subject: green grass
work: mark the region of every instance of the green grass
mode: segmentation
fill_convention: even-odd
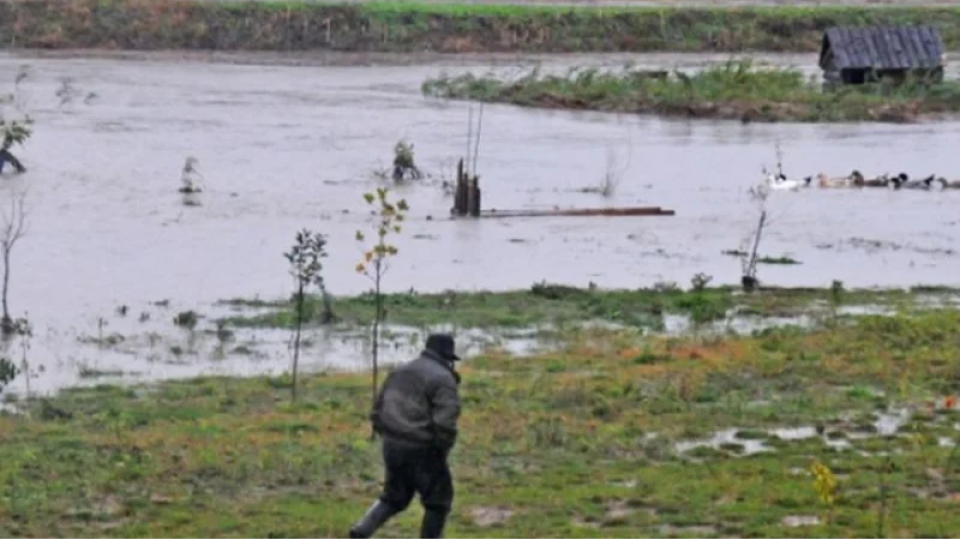
[[[671,283],[648,289],[618,290],[585,288],[539,283],[526,290],[491,292],[398,293],[385,295],[386,320],[391,324],[419,327],[447,324],[477,328],[528,327],[545,324],[570,327],[591,319],[640,328],[661,329],[664,314],[686,315],[695,322],[719,321],[732,312],[765,317],[822,314],[826,306],[836,302],[852,306],[880,306],[895,309],[912,309],[920,307],[922,298],[955,298],[960,292],[949,287],[929,287],[909,289],[879,289],[841,290],[836,297],[829,288],[769,288],[758,294],[745,295],[731,287],[710,287],[684,290]],[[229,326],[293,328],[296,319],[293,302],[289,299],[267,300],[238,298],[223,301],[229,305],[265,309],[256,313],[234,315],[223,320]],[[333,305],[341,323],[348,325],[368,325],[373,321],[374,309],[373,295],[338,298]],[[305,307],[306,319],[316,322],[323,304],[318,297],[308,297]]]
[[[38,0],[27,2],[0,0],[0,33],[7,37],[2,46],[57,48],[102,47],[128,49],[313,50],[408,52],[483,52],[742,51],[746,50],[817,51],[824,29],[832,26],[931,24],[941,30],[946,47],[960,46],[960,9],[953,7],[724,7],[612,7],[393,2],[343,4],[304,2],[218,2],[197,0],[163,3],[135,0]]]
[[[782,255],[777,257],[771,256],[759,256],[756,263],[763,264],[790,265],[802,264],[801,262],[787,255]],[[739,258],[747,257],[749,254],[740,250],[724,250],[721,254]]]
[[[950,447],[937,446],[937,437],[958,438],[958,412],[943,410],[944,399],[960,390],[955,376],[960,370],[959,314],[953,310],[884,317],[870,316],[822,330],[773,329],[751,337],[649,339],[633,331],[593,331],[574,336],[563,350],[527,359],[492,353],[463,364],[461,440],[451,456],[457,495],[447,534],[451,537],[655,537],[670,536],[809,537],[875,537],[882,517],[884,535],[894,537],[948,537],[959,529],[960,463]],[[304,377],[298,405],[289,405],[288,378],[203,378],[138,388],[100,387],[67,391],[51,399],[26,403],[27,415],[0,415],[0,537],[342,537],[378,493],[382,474],[377,445],[368,440],[369,379],[363,373]],[[816,426],[833,440],[873,421],[875,412],[889,406],[908,407],[914,415],[901,437],[847,438],[848,449],[831,448],[821,436],[795,441],[770,436],[770,427]],[[820,501],[808,471],[814,462],[824,462],[839,479],[838,500],[829,511]],[[679,453],[673,443],[707,438],[719,428],[741,431],[741,442]],[[382,538],[415,536],[421,510],[415,505],[379,533]],[[474,518],[495,508],[509,518],[483,527]],[[790,516],[818,517],[820,524],[796,528],[784,524]],[[743,456],[745,446],[762,442],[771,451]]]
[[[835,91],[822,91],[819,82],[805,79],[799,70],[757,67],[748,61],[730,61],[725,64],[704,69],[692,75],[673,73],[666,77],[653,77],[650,72],[627,67],[620,72],[606,72],[594,69],[574,69],[565,75],[545,75],[536,70],[513,80],[465,75],[432,79],[424,82],[421,88],[424,94],[432,97],[506,103],[532,107],[648,113],[676,116],[739,119],[746,121],[788,121],[811,122],[836,121],[913,121],[926,114],[960,111],[960,82],[949,81],[929,86],[912,82],[897,86],[878,84],[846,87]]]

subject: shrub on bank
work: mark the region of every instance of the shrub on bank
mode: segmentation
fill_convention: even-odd
[[[928,24],[938,28],[948,49],[960,45],[960,9],[921,7],[615,7],[443,4],[420,4],[413,2],[386,2],[335,4],[311,2],[244,2],[193,0],[0,0],[0,46],[27,48],[80,48],[236,50],[320,50],[406,52],[471,52],[732,51],[755,50],[786,51],[818,51],[824,29],[833,26]]]

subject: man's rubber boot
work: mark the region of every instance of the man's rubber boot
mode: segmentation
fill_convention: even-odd
[[[369,538],[387,521],[397,513],[394,508],[378,500],[371,506],[363,517],[349,529],[349,538]]]
[[[429,539],[442,538],[443,531],[448,514],[447,511],[432,509],[426,509],[422,521],[420,533],[420,538]]]

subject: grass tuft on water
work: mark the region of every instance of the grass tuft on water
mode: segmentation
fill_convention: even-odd
[[[738,119],[745,122],[829,122],[862,121],[912,122],[926,114],[960,112],[960,83],[952,81],[929,85],[911,81],[898,86],[879,84],[843,87],[832,91],[824,90],[815,79],[806,79],[799,70],[757,66],[749,60],[732,60],[718,66],[712,66],[692,74],[655,72],[628,67],[619,72],[574,68],[564,75],[547,75],[535,69],[513,80],[467,74],[454,77],[443,76],[425,81],[422,86],[423,94],[431,97],[505,103],[528,107],[642,113],[701,118]]]
[[[538,325],[575,326],[591,320],[661,331],[666,314],[684,316],[695,322],[720,321],[735,313],[760,317],[787,317],[822,314],[824,306],[838,300],[831,288],[766,288],[758,294],[742,294],[738,288],[724,286],[683,289],[673,283],[663,283],[651,288],[635,289],[615,289],[585,288],[540,282],[525,290],[421,293],[414,292],[385,294],[383,298],[389,324],[423,327],[448,324],[463,328],[532,327]],[[914,290],[892,289],[851,289],[842,291],[842,303],[851,307],[920,308],[955,301],[960,295],[960,291],[950,287],[927,286]],[[292,328],[295,318],[292,299],[265,300],[236,298],[222,302],[242,311],[223,320],[225,325],[239,327]],[[334,303],[334,310],[343,325],[369,325],[373,320],[374,298],[370,293],[357,296],[337,298]],[[308,295],[305,307],[307,320],[317,325],[322,311],[322,298]],[[255,308],[257,312],[243,313],[242,308]]]

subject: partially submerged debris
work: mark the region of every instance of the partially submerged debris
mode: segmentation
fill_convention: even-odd
[[[394,149],[393,172],[393,180],[398,182],[407,179],[419,180],[424,176],[415,164],[413,144],[402,140],[397,142]]]
[[[577,216],[581,217],[596,216],[616,217],[637,216],[674,216],[676,211],[659,207],[622,207],[619,208],[562,209],[558,208],[547,210],[492,210],[480,212],[479,217],[490,218],[535,217]]]
[[[198,321],[198,314],[191,310],[189,311],[181,312],[176,315],[173,320],[174,324],[185,328],[192,329],[195,327]]]

